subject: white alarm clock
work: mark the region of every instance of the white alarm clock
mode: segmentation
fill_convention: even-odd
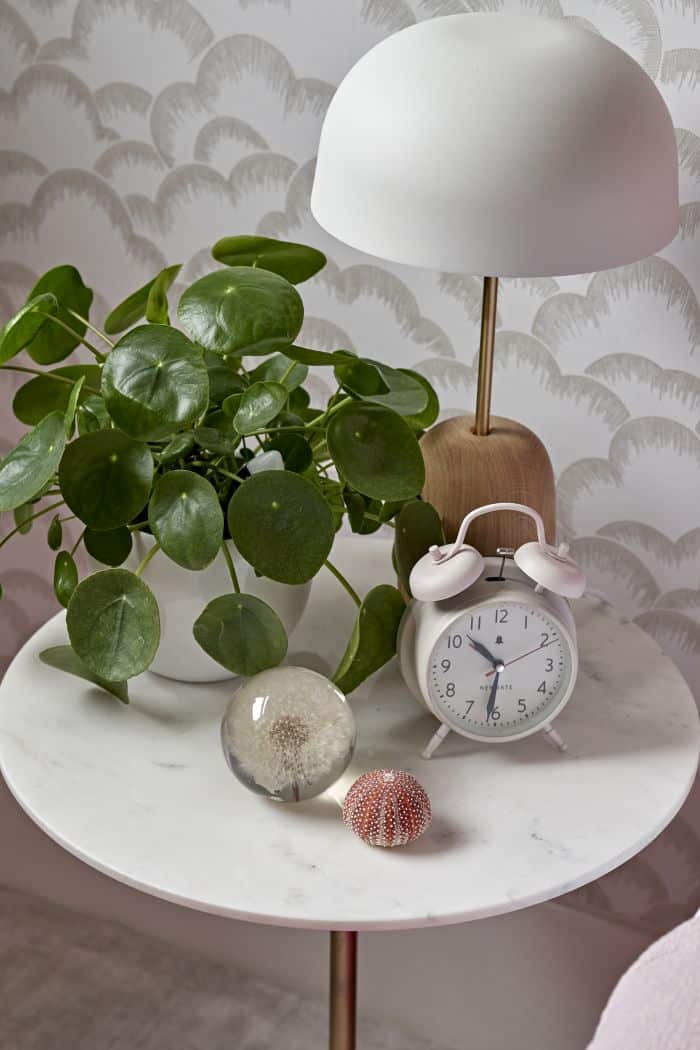
[[[486,743],[506,743],[544,730],[561,749],[566,747],[550,725],[572,695],[578,668],[575,624],[567,599],[583,595],[586,578],[563,544],[557,548],[547,544],[542,519],[534,509],[515,503],[495,503],[473,511],[465,517],[454,543],[434,547],[415,564],[409,580],[413,598],[403,616],[396,649],[403,677],[414,696],[442,722],[423,754],[428,758],[450,731]],[[485,558],[464,540],[472,520],[495,511],[512,511],[531,516],[537,528],[537,539],[504,556]]]

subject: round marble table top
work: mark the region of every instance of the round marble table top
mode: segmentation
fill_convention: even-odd
[[[271,802],[247,792],[226,768],[219,742],[219,723],[234,684],[183,685],[147,673],[131,683],[132,704],[126,707],[82,681],[41,665],[37,653],[67,639],[62,614],[43,626],[15,658],[0,688],[0,763],[9,787],[26,812],[56,841],[90,865],[140,890],[198,909],[247,920],[300,927],[347,929],[408,928],[459,922],[505,912],[550,899],[606,873],[641,850],[670,822],[688,793],[696,771],[700,742],[697,711],[687,685],[653,640],[602,602],[586,597],[573,604],[579,631],[581,666],[576,692],[556,724],[571,750],[561,755],[540,735],[507,745],[485,746],[451,735],[429,762],[418,756],[438,724],[409,697],[394,661],[351,696],[359,731],[355,759],[344,777],[321,798],[297,805]],[[343,826],[339,807],[351,781],[362,772],[377,767],[400,767],[418,776],[433,800],[434,825],[414,846],[391,850],[368,847]],[[291,640],[288,661],[330,671],[340,658],[356,609],[329,572],[316,579],[307,615]],[[338,540],[333,557],[361,592],[392,575],[387,543]]]

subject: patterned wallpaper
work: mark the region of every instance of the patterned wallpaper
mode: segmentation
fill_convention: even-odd
[[[550,449],[558,479],[560,532],[569,538],[592,583],[653,635],[678,663],[700,697],[700,305],[700,0],[366,0],[0,0],[0,314],[15,310],[39,273],[58,262],[73,262],[95,290],[97,316],[168,263],[184,262],[181,277],[188,282],[213,267],[207,249],[222,234],[253,231],[314,243],[330,256],[327,270],[302,288],[308,313],[302,340],[319,348],[347,347],[423,371],[438,387],[446,413],[473,406],[481,283],[476,277],[414,270],[362,256],[326,236],[309,216],[308,200],[319,128],[334,87],[357,58],[381,38],[418,20],[468,10],[521,11],[574,20],[625,48],[655,80],[669,105],[677,130],[682,205],[680,233],[660,255],[618,270],[575,277],[503,281],[499,305],[494,409],[534,428]],[[575,896],[574,901],[659,928],[700,904],[700,794],[657,844],[625,868]],[[0,560],[7,597],[0,604],[0,656],[5,660],[54,606],[44,569],[50,563],[40,538],[31,538]],[[0,452],[13,441],[15,427],[5,407],[0,425]]]

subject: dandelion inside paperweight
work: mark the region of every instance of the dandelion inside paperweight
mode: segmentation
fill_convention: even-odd
[[[235,693],[222,721],[221,734],[224,753],[230,769],[241,782],[252,791],[280,801],[300,801],[317,796],[336,781],[348,766],[354,750],[356,731],[353,714],[342,693],[326,676],[302,667],[281,667],[261,672],[242,684]]]

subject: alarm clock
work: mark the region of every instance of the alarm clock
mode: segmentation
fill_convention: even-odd
[[[543,730],[564,751],[566,746],[550,724],[570,698],[575,684],[578,666],[575,623],[567,600],[583,595],[586,576],[569,555],[567,545],[547,545],[542,517],[532,508],[516,503],[495,503],[473,510],[464,518],[454,543],[432,547],[415,565],[410,576],[411,600],[402,620],[397,641],[397,653],[402,675],[413,696],[442,722],[423,754],[428,758],[450,731],[490,745],[511,742]],[[479,516],[498,511],[511,511],[529,516],[536,526],[537,540],[495,557],[484,557],[465,541],[470,524]]]

